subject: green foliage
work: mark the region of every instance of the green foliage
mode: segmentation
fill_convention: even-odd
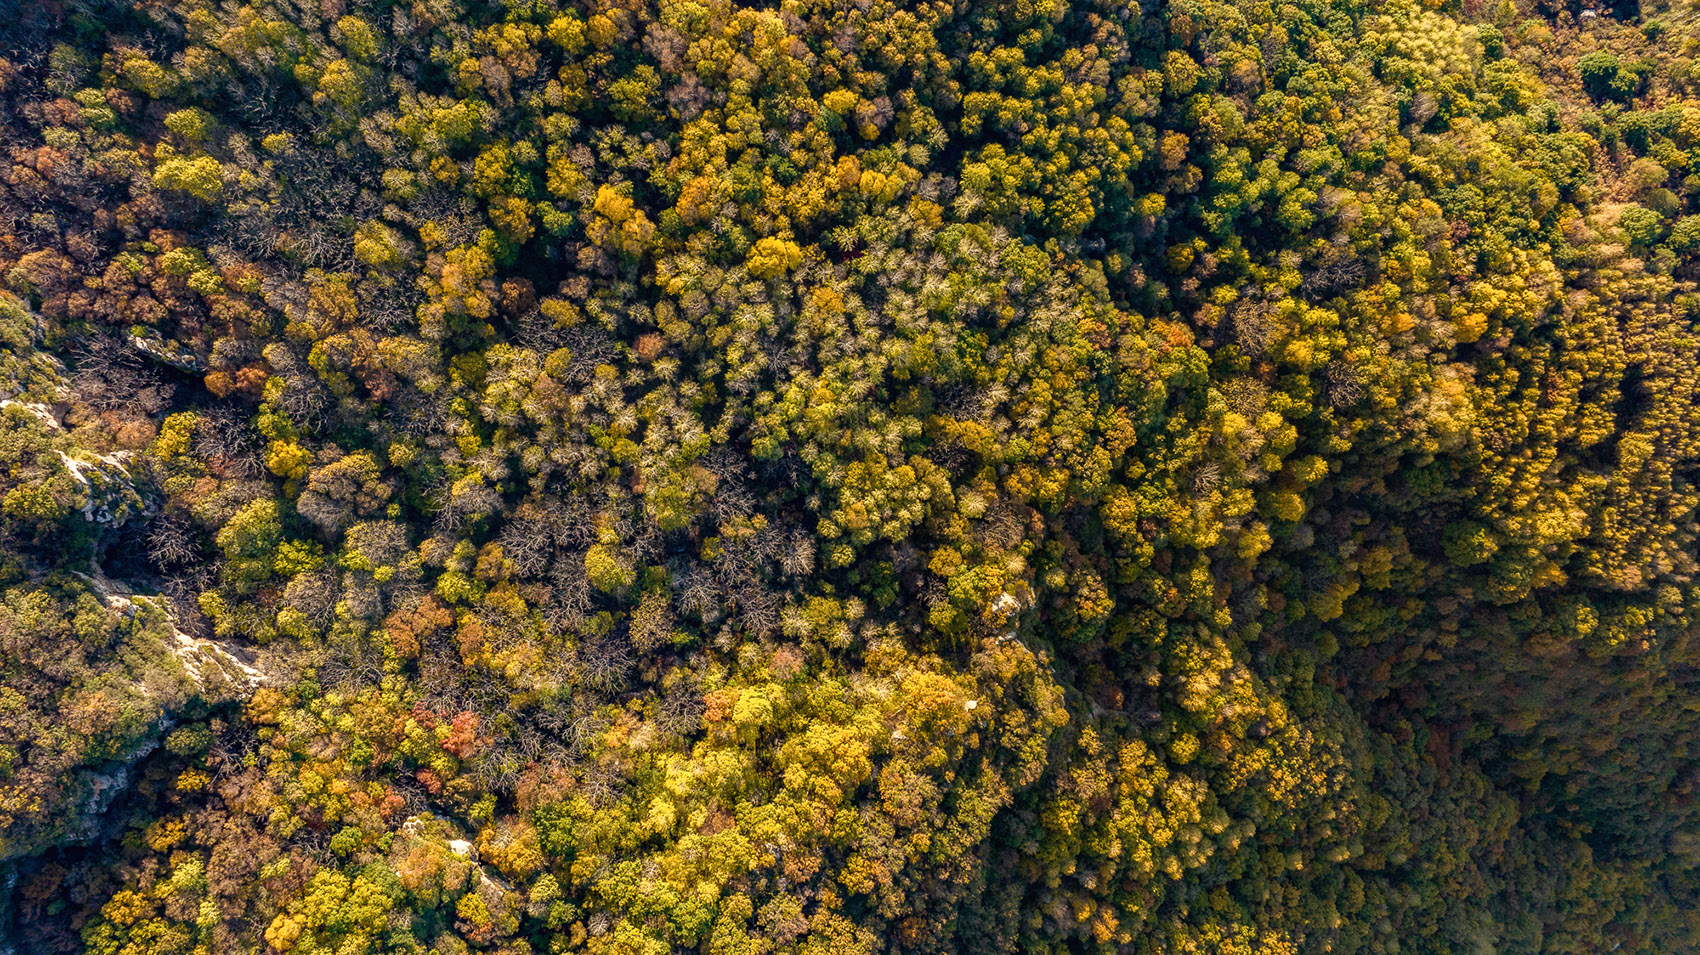
[[[226,562],[226,570],[232,582],[240,590],[250,590],[273,575],[275,565],[281,560],[277,549],[282,542],[282,529],[279,519],[280,511],[276,501],[265,498],[250,502],[235,513],[216,533],[215,542],[222,552]]]
[[[1638,61],[1626,64],[1616,55],[1607,51],[1598,50],[1581,57],[1577,62],[1577,71],[1587,91],[1596,98],[1605,99],[1625,100],[1640,92],[1653,68],[1653,63],[1645,61]]]
[[[176,111],[168,115],[164,120],[166,127],[189,142],[199,142],[207,139],[215,127],[216,122],[211,114],[202,109],[191,108]]]
[[[327,3],[40,4],[0,28],[0,207],[0,786],[1,937],[23,952],[188,953],[1264,953],[1687,952],[1700,940],[1700,804],[1693,804],[1700,401],[1693,330],[1700,299],[1700,113],[1691,10],[1652,2],[1642,24],[1523,6],[1344,2],[603,4],[539,0]]]
[[[162,161],[154,173],[154,182],[161,188],[186,192],[206,201],[210,201],[219,195],[223,188],[221,164],[215,159],[208,156],[189,158],[173,156]]]
[[[1619,223],[1632,244],[1644,247],[1653,245],[1659,240],[1664,230],[1664,220],[1656,211],[1639,206],[1633,206],[1624,210],[1619,219]]]

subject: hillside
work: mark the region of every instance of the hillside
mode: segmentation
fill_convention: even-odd
[[[1700,6],[1457,0],[777,0],[28,0],[0,22],[0,881],[0,951],[107,955],[1129,953],[1148,955],[1667,953],[1700,949]]]

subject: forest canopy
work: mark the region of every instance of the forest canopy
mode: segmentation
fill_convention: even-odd
[[[112,955],[610,955],[1662,953],[1700,949],[1700,13],[1695,0],[830,0],[35,0],[0,21],[0,952]]]

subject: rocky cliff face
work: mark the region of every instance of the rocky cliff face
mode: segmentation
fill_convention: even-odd
[[[0,885],[10,887],[60,854],[110,838],[125,825],[124,797],[136,784],[142,768],[181,724],[248,697],[267,677],[241,648],[180,626],[170,603],[141,582],[107,575],[101,555],[119,552],[158,511],[156,483],[149,458],[119,446],[111,434],[78,403],[76,375],[33,347],[38,320],[0,294],[0,449],[8,482],[0,494],[0,531],[12,556],[0,563],[0,842]],[[0,891],[0,954],[11,936],[11,890]]]
[[[0,863],[30,856],[50,845],[82,844],[100,837],[109,829],[108,811],[130,782],[136,766],[159,747],[186,707],[204,708],[243,700],[268,679],[245,650],[218,640],[191,634],[178,627],[162,598],[136,594],[124,583],[108,579],[96,565],[91,573],[79,573],[63,587],[70,596],[96,598],[124,638],[117,643],[112,659],[91,661],[104,695],[91,703],[105,709],[93,718],[100,728],[86,736],[81,758],[66,766],[63,755],[55,751],[57,772],[49,795],[27,800],[11,797],[0,819]],[[29,772],[28,757],[44,745],[26,750],[22,763],[14,756],[14,774]],[[14,785],[0,784],[0,792],[15,793],[23,787]],[[85,699],[71,690],[59,698]],[[15,600],[15,587],[5,595]]]
[[[129,815],[122,807],[146,760],[160,750],[187,710],[200,713],[223,704],[243,701],[268,678],[244,650],[214,639],[192,635],[179,627],[162,598],[138,594],[125,582],[110,579],[94,564],[90,571],[50,583],[25,583],[0,591],[0,605],[10,607],[55,596],[54,606],[69,606],[73,622],[99,613],[121,636],[106,656],[86,661],[99,696],[68,688],[51,698],[53,703],[98,708],[84,717],[91,732],[67,736],[50,728],[55,711],[48,702],[0,717],[1,755],[12,754],[0,783],[0,955],[18,955],[5,940],[13,936],[12,886],[64,852],[110,839],[122,832]]]

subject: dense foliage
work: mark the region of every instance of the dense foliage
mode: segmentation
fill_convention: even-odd
[[[1700,947],[1700,291],[1700,9],[1689,0],[1638,9],[1419,0],[778,0],[36,0],[0,23],[0,870],[0,950],[128,955],[430,953],[1377,953],[1674,952]]]

